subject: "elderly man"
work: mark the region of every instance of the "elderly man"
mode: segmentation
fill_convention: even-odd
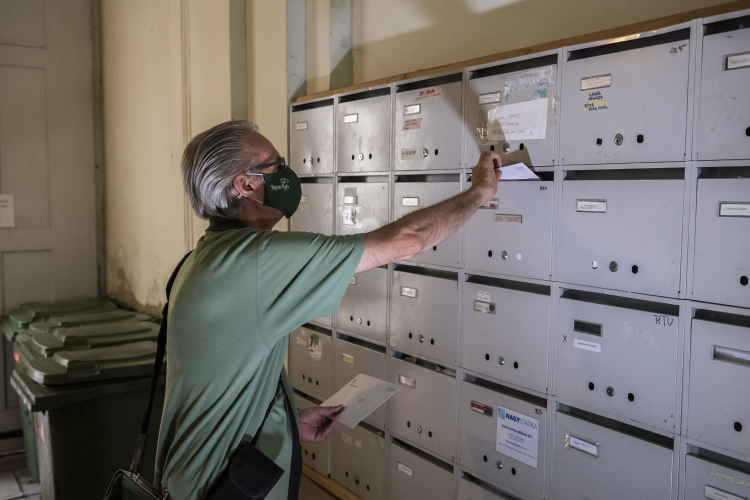
[[[184,185],[195,213],[211,223],[178,274],[170,296],[166,396],[157,451],[156,484],[167,490],[173,500],[244,498],[254,485],[243,483],[243,477],[251,478],[256,463],[238,465],[250,441],[259,433],[254,447],[285,471],[266,498],[297,498],[300,462],[298,446],[292,445],[297,435],[303,440],[321,441],[334,431],[338,423],[327,418],[342,408],[316,408],[300,411],[297,422],[284,367],[288,333],[314,318],[334,314],[354,273],[409,258],[444,241],[497,191],[499,157],[485,152],[474,169],[471,189],[364,235],[332,236],[301,232],[278,232],[271,230],[283,216],[290,217],[301,201],[300,181],[268,139],[259,133],[255,123],[231,120],[198,135],[187,145],[182,162]]]

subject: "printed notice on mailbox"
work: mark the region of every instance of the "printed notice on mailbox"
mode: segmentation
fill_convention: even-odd
[[[542,98],[494,107],[488,111],[488,124],[490,140],[495,141],[546,139],[548,98]]]
[[[537,463],[539,440],[539,421],[520,413],[498,406],[497,411],[497,428],[496,451],[537,469]]]
[[[399,386],[364,374],[360,374],[322,404],[320,406],[329,407],[344,404],[344,409],[332,418],[351,428],[353,428],[401,389]]]

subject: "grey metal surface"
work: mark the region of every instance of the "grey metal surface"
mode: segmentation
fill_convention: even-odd
[[[384,177],[380,182],[339,182],[337,188],[336,212],[334,216],[337,234],[356,234],[371,231],[388,223],[389,205],[388,195],[389,189],[388,179]]]
[[[689,437],[746,455],[750,454],[750,398],[748,394],[750,383],[750,328],[697,319],[693,318],[692,323],[690,346],[688,402],[685,434]]]
[[[680,290],[683,227],[683,180],[642,180],[565,180],[562,187],[563,193],[558,216],[557,281],[669,297],[678,297]],[[606,202],[606,212],[594,212],[578,211],[578,202],[585,203],[592,200]]]
[[[387,476],[388,500],[412,500],[420,498],[435,500],[450,500],[454,498],[454,473],[448,464],[439,464],[436,460],[423,457],[392,442],[389,443]]]
[[[323,401],[332,395],[332,362],[333,356],[332,341],[330,336],[305,327],[301,327],[290,333],[289,356],[289,374],[292,387],[306,394]]]
[[[462,477],[459,481],[458,487],[457,500],[503,500],[504,497],[495,494],[487,489],[483,488],[478,484],[470,481]]]
[[[305,441],[301,441],[302,457],[303,462],[312,468],[317,472],[325,476],[329,475],[330,469],[330,449],[331,439],[327,439],[322,442],[316,443]],[[317,405],[299,394],[295,394],[294,397],[295,404],[298,410],[307,409]]]
[[[333,173],[333,102],[327,106],[290,112],[290,157],[289,166],[296,172],[301,174],[322,173]]]
[[[333,233],[333,183],[301,183],[302,197],[299,207],[291,219],[291,228],[295,231],[302,231],[329,235]]]
[[[360,374],[365,374],[381,380],[386,380],[386,354],[362,344],[358,344],[334,337],[333,382],[333,392],[335,393]],[[386,422],[386,405],[381,405],[363,421],[379,428],[385,428]]]
[[[395,182],[393,188],[394,192],[393,221],[397,220],[412,212],[433,205],[460,193],[460,182],[455,182]],[[459,230],[443,242],[413,257],[408,261],[458,268],[460,264],[460,246],[461,242]]]
[[[375,268],[354,275],[347,288],[336,314],[337,330],[358,335],[382,343],[386,342],[388,289],[388,270],[383,268]]]
[[[750,179],[730,179],[698,179],[695,236],[695,255],[692,265],[693,269],[692,296],[695,300],[750,308],[750,286],[747,281],[750,277]],[[745,216],[722,216],[721,206],[736,204],[746,207]]]
[[[673,450],[557,411],[555,415],[554,448],[554,461],[551,473],[551,499],[589,499],[598,498],[610,500],[666,500],[672,498],[673,489],[676,485],[676,478],[672,477],[674,455]],[[569,445],[571,438],[596,446],[599,456],[594,456]]]
[[[554,147],[558,110],[556,85],[558,66],[554,64],[529,69],[468,80],[466,98],[466,162],[469,167],[476,164],[482,151],[492,150],[502,158],[503,164],[507,165],[522,162],[529,166],[551,166],[555,164],[556,154]],[[513,105],[540,98],[547,98],[547,116],[545,137],[538,139],[531,138],[508,140],[493,140],[488,130],[488,113],[495,107]]]
[[[566,61],[561,99],[561,156],[563,165],[682,161],[686,160],[686,138],[688,99],[688,76],[691,49],[688,39],[645,47]],[[611,86],[582,90],[584,78],[611,75]],[[591,110],[585,106],[593,102],[600,106],[605,101],[608,109]],[[620,146],[615,143],[617,133],[624,138]],[[639,134],[644,138],[638,143]]]
[[[677,432],[675,414],[679,407],[676,401],[676,386],[678,374],[679,318],[654,312],[570,299],[560,298],[558,304],[557,330],[554,334],[554,389],[558,397],[584,407],[614,415],[632,425],[648,425],[670,432]],[[600,335],[582,332],[587,328],[600,324]]]
[[[536,404],[464,381],[461,384],[461,395],[458,410],[459,431],[458,436],[458,462],[472,472],[501,487],[504,491],[525,498],[542,500],[545,496],[547,433],[547,408]],[[521,414],[532,424],[536,423],[537,428],[529,427],[537,437],[536,468],[497,450],[498,417],[499,407]],[[474,406],[486,407],[488,413],[480,413]]]
[[[688,454],[685,458],[685,480],[683,500],[701,500],[714,498],[724,500],[745,500],[750,497],[750,474],[714,462],[694,455]]]
[[[552,235],[554,192],[553,181],[525,181],[523,182],[499,182],[495,202],[496,207],[480,208],[463,227],[462,232],[465,265],[466,269],[537,279],[550,280],[552,269]]]
[[[461,137],[463,118],[461,103],[462,81],[437,86],[395,93],[394,138],[394,169],[398,171],[411,170],[456,169],[461,167]],[[419,112],[414,113],[416,108],[404,108],[418,105]]]
[[[388,422],[387,427],[390,433],[403,438],[424,448],[447,460],[452,460],[454,455],[454,424],[455,418],[454,401],[457,384],[455,376],[439,372],[432,367],[428,368],[391,357],[389,357],[389,381],[400,385],[401,390],[388,400]]]
[[[391,290],[390,328],[389,344],[401,351],[426,357],[452,365],[456,364],[458,349],[458,282],[454,280],[393,270]]]
[[[373,172],[388,171],[390,167],[390,135],[391,101],[390,95],[339,103],[336,119],[336,144],[337,172]],[[357,120],[346,124],[345,116],[357,115]]]
[[[750,107],[750,87],[747,82],[750,77],[750,67],[746,62],[750,55],[750,30],[745,22],[744,28],[708,35],[703,37],[699,102],[697,111],[698,115],[697,128],[695,135],[697,160],[726,159],[750,159],[750,118],[747,111]],[[744,53],[745,65],[727,70],[726,57]]]
[[[353,430],[345,426],[341,426],[331,437],[331,478],[351,491],[364,500],[382,500],[386,499],[385,490],[386,475],[385,444],[384,437],[357,425]]]
[[[547,393],[548,342],[550,326],[551,296],[466,282],[463,287],[461,317],[462,367],[513,384],[542,393]]]

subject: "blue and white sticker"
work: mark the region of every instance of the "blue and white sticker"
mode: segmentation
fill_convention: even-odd
[[[539,442],[539,420],[511,410],[497,406],[497,426],[496,451],[537,469],[537,462]]]

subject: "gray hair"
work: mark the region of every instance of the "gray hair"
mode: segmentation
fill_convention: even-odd
[[[236,218],[240,215],[240,210],[231,193],[235,176],[252,168],[256,158],[248,143],[249,134],[260,131],[258,125],[252,122],[243,120],[234,120],[217,125],[210,129],[195,136],[187,146],[184,152],[181,165],[184,186],[193,209],[200,218],[205,219],[213,216]]]

